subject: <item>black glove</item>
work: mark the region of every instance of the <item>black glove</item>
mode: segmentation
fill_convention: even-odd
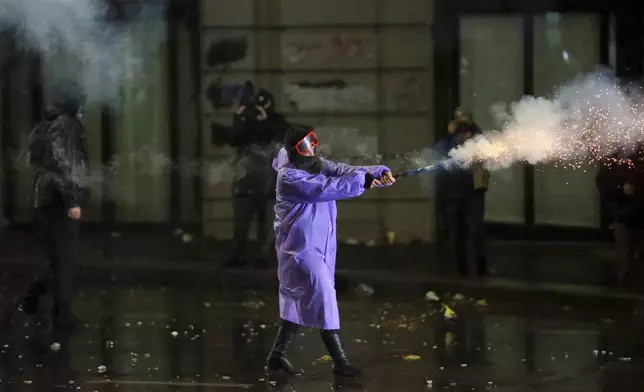
[[[367,173],[366,175],[365,173],[365,181],[364,185],[363,185],[365,189],[369,189],[371,186],[371,185],[375,178],[372,174]]]

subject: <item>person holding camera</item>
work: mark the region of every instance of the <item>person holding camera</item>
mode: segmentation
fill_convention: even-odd
[[[266,267],[270,249],[272,249],[272,210],[274,204],[276,175],[272,168],[272,159],[276,156],[279,146],[285,135],[289,125],[283,116],[275,111],[274,96],[265,89],[259,89],[257,94],[251,95],[241,103],[235,114],[233,126],[231,145],[236,148],[236,169],[232,188],[234,223],[233,245],[232,254],[227,265],[237,267],[248,263],[246,252],[251,224],[255,219],[257,230],[257,242],[259,246],[259,256],[256,261],[258,267]]]

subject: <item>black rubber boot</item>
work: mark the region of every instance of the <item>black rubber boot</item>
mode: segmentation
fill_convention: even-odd
[[[289,374],[296,375],[302,374],[302,370],[295,367],[287,358],[288,351],[295,339],[299,327],[298,325],[284,320],[279,329],[272,349],[267,360],[267,365],[266,367],[268,371],[283,371]]]
[[[335,330],[321,330],[321,336],[325,346],[333,361],[333,371],[337,376],[354,378],[361,376],[362,372],[359,368],[351,364],[346,355],[340,338],[339,331]]]

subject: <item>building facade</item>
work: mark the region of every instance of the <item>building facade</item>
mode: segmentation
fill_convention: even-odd
[[[173,2],[168,12],[167,38],[157,50],[144,50],[150,34],[144,25],[130,33],[146,55],[147,77],[138,84],[123,86],[119,104],[89,107],[85,119],[93,165],[99,170],[87,219],[99,223],[199,225],[207,236],[221,239],[231,237],[232,219],[230,176],[224,163],[233,155],[222,135],[231,124],[234,99],[246,79],[275,93],[278,109],[293,122],[315,126],[322,140],[364,155],[381,154],[386,164],[397,165],[396,155],[430,148],[444,134],[455,106],[469,106],[479,124],[487,129],[494,127],[490,106],[519,99],[524,94],[549,95],[560,84],[599,65],[613,66],[620,77],[639,81],[642,73],[641,7],[637,2],[579,1],[544,1],[404,0],[299,0],[259,1],[190,0]],[[574,171],[520,164],[493,174],[485,213],[492,237],[587,237],[604,226],[602,205],[594,186],[595,166]],[[11,222],[24,223],[31,221],[31,177],[22,155],[25,137],[41,117],[47,98],[47,74],[55,69],[55,60],[17,51],[9,33],[0,40],[3,49],[2,74],[1,104],[2,198],[4,214]],[[435,225],[442,207],[436,204],[430,175],[401,180],[397,186],[339,204],[339,237],[367,241],[381,238],[385,231],[395,231],[400,241],[434,241],[440,234]]]

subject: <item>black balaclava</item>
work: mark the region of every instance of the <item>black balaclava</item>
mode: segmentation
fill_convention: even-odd
[[[52,94],[54,106],[63,114],[68,115],[75,118],[79,117],[81,113],[81,109],[85,103],[86,97],[81,85],[74,81],[66,80],[60,80],[53,88]]]
[[[313,174],[319,174],[322,169],[322,162],[318,157],[312,156],[304,156],[298,153],[295,148],[296,145],[311,132],[310,128],[298,126],[292,126],[285,137],[284,146],[288,153],[289,161],[297,168]]]

